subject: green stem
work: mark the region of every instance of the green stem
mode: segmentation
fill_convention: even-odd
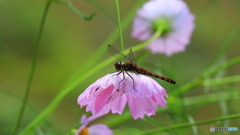
[[[213,79],[199,81],[201,82],[199,83],[205,86],[212,86],[216,85],[227,84],[231,83],[240,82],[240,75],[235,75],[237,76],[232,76],[221,78]]]
[[[219,117],[214,119],[202,121],[194,123],[187,123],[177,124],[172,126],[159,128],[154,130],[147,131],[145,132],[135,134],[137,135],[145,135],[145,134],[147,135],[157,133],[164,131],[171,130],[175,129],[188,127],[196,125],[202,125],[215,122],[224,120],[229,119],[237,118],[240,117],[240,114],[236,114],[227,116],[221,117]]]
[[[136,45],[132,47],[132,50],[137,51],[141,49],[142,49],[155,40],[160,37],[162,33],[162,29],[158,29],[152,37],[148,40],[140,44]]]
[[[117,17],[118,27],[120,40],[121,52],[122,54],[124,50],[123,38],[122,33],[121,23],[120,14],[120,12],[118,0],[115,0],[116,6]]]
[[[96,73],[98,71],[114,61],[115,60],[114,57],[111,57],[102,62],[97,66],[93,67],[90,71],[84,74],[79,78],[73,81],[72,83],[65,87],[65,89],[61,90],[61,91],[53,100],[42,112],[42,113],[35,118],[32,122],[28,124],[25,128],[19,135],[24,135],[26,134],[42,120],[54,110],[62,99],[72,90],[75,88],[89,77]],[[150,39],[143,44],[144,43],[137,45],[136,44],[135,51],[137,51],[144,48],[147,44],[148,43],[152,41],[157,39],[160,35],[158,35],[162,32],[156,32]],[[125,50],[124,51],[124,55],[125,53],[126,55],[130,48],[129,48]]]
[[[17,133],[22,120],[25,108],[27,103],[28,95],[29,95],[31,86],[35,71],[37,60],[39,53],[40,43],[42,35],[44,25],[47,14],[48,11],[51,4],[51,0],[47,0],[43,15],[40,25],[38,35],[36,48],[32,64],[30,74],[28,80],[27,85],[23,99],[23,100],[19,114],[14,131],[12,134],[12,135],[16,135]]]

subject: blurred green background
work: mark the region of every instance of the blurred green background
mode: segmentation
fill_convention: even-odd
[[[92,55],[102,42],[109,36],[116,26],[116,24],[99,10],[85,1],[81,0],[72,0],[74,6],[87,15],[94,13],[98,14],[90,21],[86,21],[71,11],[68,7],[55,3],[52,4],[48,13],[46,20],[40,47],[40,52],[28,102],[32,109],[27,106],[21,127],[23,127],[48,105],[57,94],[67,80],[79,67],[84,66],[82,63],[86,61],[88,57]],[[10,133],[15,125],[20,107],[21,99],[23,97],[29,75],[36,43],[38,31],[45,4],[45,1],[39,0],[32,1],[28,0],[17,1],[9,0],[0,0],[0,101],[0,133]],[[179,53],[169,57],[159,54],[150,56],[144,61],[143,65],[154,63],[158,63],[166,70],[170,69],[174,71],[174,79],[181,85],[190,81],[209,65],[213,59],[221,45],[229,34],[240,24],[240,0],[205,0],[197,1],[185,0],[191,11],[196,17],[196,28],[193,33],[191,41],[185,52]],[[79,110],[79,106],[76,102],[78,95],[97,79],[108,73],[113,67],[113,63],[108,66],[87,80],[68,94],[53,113],[43,125],[52,127],[52,134],[56,130],[59,134],[68,132],[80,119],[86,108]],[[222,116],[218,103],[215,102],[202,107],[198,110],[193,117],[197,121],[209,119]],[[228,60],[240,54],[240,38],[237,37],[228,50],[226,55]],[[126,16],[135,3],[135,0],[120,1],[121,18]],[[130,47],[140,42],[131,38],[131,24],[123,34],[125,47]],[[102,0],[98,2],[116,17],[115,1],[106,0]],[[231,114],[239,112],[239,100],[235,100],[228,105],[232,108]],[[200,87],[185,94],[186,97],[202,94],[202,88]],[[240,65],[238,64],[231,69],[233,75],[239,74]],[[199,128],[204,131],[209,132],[210,124],[199,126]],[[142,128],[148,125],[140,124],[141,120],[133,121],[129,121]],[[120,48],[118,39],[113,45],[117,48]],[[236,88],[240,88],[240,83],[235,83]],[[110,56],[107,52],[102,60]],[[120,126],[128,126],[129,122]],[[161,120],[161,114],[157,119]]]

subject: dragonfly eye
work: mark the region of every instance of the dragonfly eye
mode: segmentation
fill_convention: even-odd
[[[117,64],[122,64],[122,62],[120,61],[118,61]]]
[[[122,66],[122,65],[121,61],[117,61],[119,62],[116,62],[114,66],[117,71],[121,70]]]

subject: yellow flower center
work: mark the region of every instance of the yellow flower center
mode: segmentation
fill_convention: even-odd
[[[90,135],[88,131],[88,129],[89,128],[85,127],[77,134],[80,135]]]

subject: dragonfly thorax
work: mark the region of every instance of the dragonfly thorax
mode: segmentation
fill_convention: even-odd
[[[122,69],[122,63],[123,62],[119,61],[115,63],[114,66],[117,71],[118,71]]]

